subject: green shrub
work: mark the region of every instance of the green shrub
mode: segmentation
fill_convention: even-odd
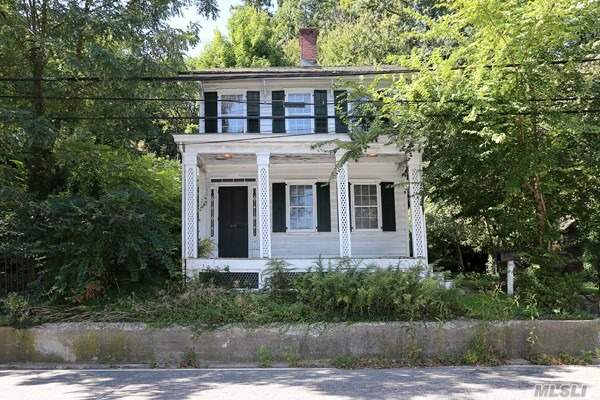
[[[477,292],[492,292],[498,290],[502,285],[499,276],[483,273],[468,273],[464,274],[458,274],[453,280],[455,287]]]
[[[31,315],[30,310],[30,305],[28,299],[21,295],[14,293],[9,293],[4,299],[0,300],[0,314],[6,315],[6,323],[18,327],[23,326],[30,322]]]
[[[489,338],[489,333],[486,326],[482,325],[478,330],[466,349],[463,358],[463,363],[470,365],[491,365],[493,366],[502,364],[507,357],[499,351],[491,342]]]
[[[79,303],[95,299],[107,292],[124,290],[128,291],[136,287],[160,282],[179,274],[177,245],[154,208],[150,206],[150,199],[146,193],[138,190],[122,190],[104,193],[100,198],[54,196],[43,202],[31,202],[26,210],[31,215],[32,223],[27,232],[32,241],[32,251],[44,259],[44,269],[40,281],[42,290],[54,299],[67,299]]]
[[[272,365],[273,361],[273,357],[271,352],[268,348],[264,346],[260,346],[257,350],[257,356],[258,366],[262,368],[270,368]]]
[[[432,278],[421,278],[419,269],[406,271],[396,268],[381,269],[375,268],[359,269],[355,267],[343,264],[333,268],[318,267],[314,270],[301,275],[294,280],[293,285],[298,301],[316,310],[329,315],[337,315],[342,319],[363,318],[373,318],[409,320],[416,319],[444,319],[453,317],[457,310],[456,291],[441,288],[438,281]]]
[[[562,273],[553,271],[550,269],[531,267],[516,273],[515,280],[515,284],[516,292],[523,301],[535,302],[537,308],[545,314],[564,315],[580,312],[581,304],[580,294],[583,290],[584,278],[582,274],[574,273]]]

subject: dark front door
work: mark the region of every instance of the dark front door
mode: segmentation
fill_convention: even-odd
[[[218,210],[219,214],[218,243],[218,253],[219,257],[235,257],[244,258],[248,257],[248,196],[247,187],[243,186],[238,186],[234,187],[219,187],[219,193]]]

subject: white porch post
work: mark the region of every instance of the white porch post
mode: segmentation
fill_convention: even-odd
[[[266,152],[264,153],[257,153],[257,186],[259,230],[259,249],[261,258],[271,258],[271,213],[270,190],[269,167],[270,153]]]
[[[183,152],[182,155],[182,247],[183,258],[197,258],[198,250],[198,192],[197,169],[197,154],[190,152]]]
[[[414,257],[423,258],[426,266],[428,265],[427,243],[425,217],[422,202],[422,155],[420,150],[416,150],[410,157],[408,161],[409,192],[410,198],[410,205],[412,221],[412,248]]]
[[[338,216],[338,227],[339,235],[340,257],[351,257],[351,243],[350,220],[350,208],[348,182],[348,167],[346,162],[342,165],[336,167],[337,198]],[[339,150],[336,154],[336,164],[340,160],[343,154]]]

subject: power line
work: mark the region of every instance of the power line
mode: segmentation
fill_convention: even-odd
[[[256,104],[261,105],[282,105],[287,108],[302,108],[306,106],[338,105],[340,103],[332,102],[325,102],[321,103],[307,102],[266,101],[254,101],[231,99],[227,99],[207,100],[202,98],[190,97],[130,97],[108,96],[45,96],[23,95],[0,95],[0,99],[21,99],[28,100],[39,99],[43,100],[76,101],[86,100],[97,101],[122,101],[191,102],[205,103],[209,102],[226,103]],[[416,100],[402,99],[385,100],[365,99],[360,99],[356,100],[343,100],[349,104],[367,104],[371,103],[386,104],[407,104],[448,103],[469,104],[469,101],[460,99],[447,99],[443,100],[439,99]],[[534,98],[524,100],[530,102],[558,102],[581,101],[593,101],[600,100],[600,97],[585,97],[569,96],[567,97],[545,98]],[[506,102],[496,102],[496,104],[502,104]]]
[[[423,71],[421,69],[387,66],[383,69],[364,69],[306,68],[272,70],[267,69],[246,71],[242,70],[204,71],[182,71],[172,76],[140,76],[118,77],[78,76],[48,77],[0,77],[0,82],[33,82],[37,81],[50,82],[73,82],[130,81],[187,82],[217,80],[262,79],[301,77],[326,77],[345,76],[378,75],[410,74]],[[556,60],[531,63],[539,66],[544,65],[564,65],[572,62],[578,64],[596,62],[600,61],[599,57],[587,57],[576,60]],[[485,68],[515,68],[522,67],[526,63],[507,63],[509,64],[486,65]],[[451,68],[455,70],[464,70],[469,67],[460,65]]]

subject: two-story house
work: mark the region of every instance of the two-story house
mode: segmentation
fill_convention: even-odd
[[[351,258],[361,265],[394,266],[408,267],[427,264],[427,247],[425,223],[420,190],[421,156],[419,150],[406,155],[394,145],[374,142],[362,158],[339,165],[341,153],[331,153],[332,146],[314,147],[319,143],[333,139],[349,141],[347,119],[342,115],[349,107],[344,83],[359,80],[367,82],[375,77],[401,71],[388,67],[320,67],[316,65],[316,31],[304,28],[300,33],[301,66],[254,69],[223,69],[188,72],[186,76],[199,81],[202,98],[199,133],[174,135],[182,156],[182,242],[184,267],[188,276],[205,268],[228,268],[231,274],[242,274],[259,284],[262,272],[270,259],[284,259],[296,270],[307,270],[319,256],[325,261]],[[213,244],[213,253],[198,257],[199,241],[209,239]]]

